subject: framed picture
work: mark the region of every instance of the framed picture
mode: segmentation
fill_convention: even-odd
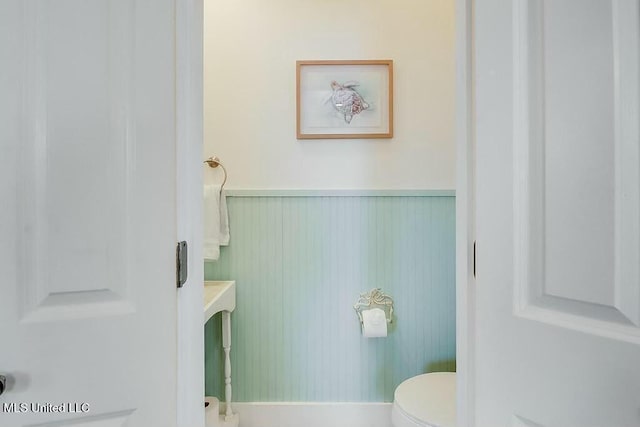
[[[296,62],[297,132],[297,139],[386,138],[393,138],[393,60],[306,60]]]

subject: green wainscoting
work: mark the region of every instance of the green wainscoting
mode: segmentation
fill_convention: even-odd
[[[205,263],[205,279],[210,280],[237,280],[237,307],[232,316],[233,400],[242,402],[277,401],[391,402],[396,386],[405,379],[425,372],[455,370],[455,198],[452,192],[409,191],[397,192],[285,192],[235,191],[228,198],[232,242],[222,250],[219,261]],[[395,319],[387,338],[363,339],[353,306],[360,293],[378,286],[395,299]],[[205,326],[206,354],[206,395],[223,396],[224,385],[219,314]]]

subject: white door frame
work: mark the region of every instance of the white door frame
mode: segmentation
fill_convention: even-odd
[[[474,265],[475,215],[475,143],[474,138],[475,122],[473,73],[474,69],[473,40],[474,0],[456,0],[456,144],[457,148],[456,183],[456,356],[457,378],[457,425],[465,427],[475,426],[474,407],[475,398],[474,391],[475,369],[474,365],[475,335],[475,288]]]
[[[204,274],[202,253],[203,231],[202,205],[203,171],[203,28],[203,0],[176,0],[176,86],[177,200],[178,241],[188,241],[188,279],[182,289],[178,290],[177,307],[177,419],[177,427],[204,427],[204,324],[203,301]]]
[[[201,304],[202,294],[199,284],[203,283],[202,254],[202,169],[192,166],[202,161],[203,123],[203,0],[177,0],[177,124],[178,234],[180,240],[186,240],[190,243],[189,279],[178,295],[178,427],[204,427],[204,411],[194,410],[194,397],[204,394],[204,356],[203,313],[189,309],[195,299]],[[456,135],[457,157],[456,211],[456,326],[457,404],[458,426],[474,427],[474,316],[475,308],[473,243],[475,235],[474,206],[475,172],[474,130],[475,124],[473,93],[473,0],[456,0]]]

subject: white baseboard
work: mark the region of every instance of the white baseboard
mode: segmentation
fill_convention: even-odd
[[[319,403],[313,402],[251,402],[247,403],[240,402],[231,404],[234,412],[239,414],[239,427],[391,427],[391,403],[346,403],[342,402],[334,403],[323,402]]]

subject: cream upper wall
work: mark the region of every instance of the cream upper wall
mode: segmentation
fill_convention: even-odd
[[[455,185],[454,102],[454,0],[205,0],[205,156],[218,155],[230,172],[227,188],[282,189],[453,189]],[[394,59],[394,138],[378,140],[297,140],[295,134],[295,61],[302,59]],[[218,180],[217,172],[209,169],[205,175],[207,181]]]

